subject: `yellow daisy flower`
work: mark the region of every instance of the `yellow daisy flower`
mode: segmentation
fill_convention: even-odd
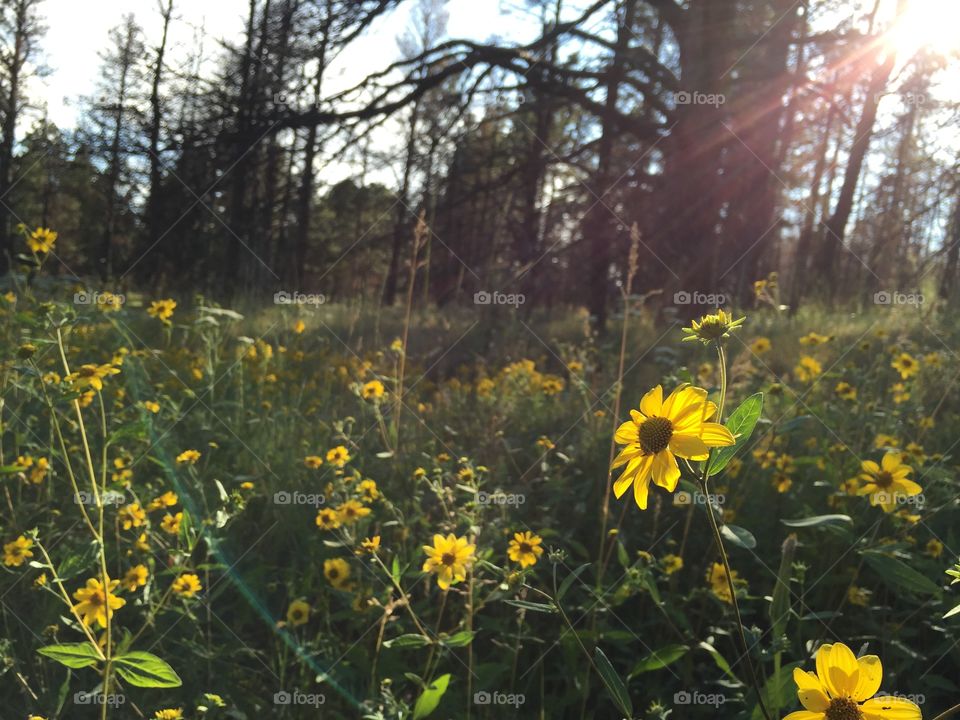
[[[810,382],[822,373],[822,366],[816,359],[810,356],[803,355],[800,360],[794,371],[799,381],[804,382]]]
[[[99,578],[88,578],[85,587],[77,590],[72,596],[79,602],[71,608],[75,613],[80,616],[86,626],[95,624],[105,628],[109,617],[113,617],[113,611],[122,607],[126,604],[125,600],[114,595],[113,592],[119,584],[118,580],[108,580],[106,589]]]
[[[324,508],[318,511],[315,523],[318,527],[325,530],[332,530],[340,527],[341,523],[340,517],[336,510],[329,508]]]
[[[168,534],[175,535],[179,532],[183,517],[183,512],[179,512],[175,514],[167,513],[161,521],[161,529],[168,533]]]
[[[32,540],[21,535],[13,541],[4,544],[3,550],[4,552],[3,562],[5,566],[17,567],[21,566],[24,562],[33,556],[31,549],[34,544]]]
[[[99,365],[89,364],[84,364],[76,371],[66,376],[65,382],[70,383],[77,388],[89,387],[93,390],[98,391],[102,390],[103,386],[103,381],[106,377],[120,373],[119,369],[114,367],[110,364],[103,364]]]
[[[177,303],[172,299],[154,300],[147,310],[148,315],[166,322],[173,316]]]
[[[349,451],[345,446],[340,445],[329,450],[326,455],[326,460],[339,468],[343,468],[344,466],[351,458]]]
[[[857,400],[857,389],[846,382],[840,381],[835,387],[835,392],[837,396],[844,400],[853,401]]]
[[[174,593],[185,598],[193,598],[196,594],[202,590],[202,585],[199,578],[196,574],[182,574],[173,583],[171,588]]]
[[[712,593],[719,599],[729,604],[732,604],[732,598],[725,568],[723,564],[714,562],[708,570],[707,575],[707,579],[711,586]],[[746,583],[739,578],[737,571],[731,569],[730,576],[735,586]]]
[[[614,493],[619,499],[632,484],[635,500],[639,508],[646,510],[650,480],[670,492],[675,491],[680,475],[677,457],[693,460],[707,460],[710,448],[734,445],[735,441],[729,430],[721,424],[709,421],[716,413],[716,405],[708,400],[706,391],[692,386],[679,386],[664,401],[662,387],[658,385],[643,397],[638,410],[631,410],[631,420],[622,424],[615,433],[615,442],[625,446],[613,462],[612,469],[626,465],[623,473],[614,485]]]
[[[339,506],[336,510],[338,516],[341,524],[345,525],[349,525],[370,514],[371,510],[356,500],[348,500]]]
[[[662,559],[663,570],[667,575],[671,575],[682,569],[684,564],[682,557],[674,554],[667,554]]]
[[[346,560],[339,558],[332,558],[324,561],[324,576],[333,587],[337,589],[343,589],[348,583],[351,574],[350,567]]]
[[[445,537],[439,534],[434,534],[432,547],[428,545],[422,546],[428,558],[421,569],[425,572],[436,573],[438,586],[443,590],[448,590],[450,586],[465,579],[468,566],[472,563],[476,547],[464,537],[457,538],[452,532]]]
[[[48,228],[41,228],[37,227],[31,234],[27,240],[28,247],[36,254],[45,254],[51,251],[58,237],[58,233]]]
[[[201,457],[201,453],[194,449],[187,449],[179,454],[176,458],[177,464],[185,464],[194,465]]]
[[[378,400],[382,398],[385,392],[384,384],[378,380],[373,380],[366,383],[362,386],[361,393],[362,397],[366,400]]]
[[[862,462],[862,472],[860,477],[865,483],[858,491],[858,495],[870,495],[870,505],[875,506],[880,505],[886,513],[892,512],[903,497],[919,495],[922,491],[921,486],[908,478],[912,468],[902,462],[902,456],[895,452],[887,452],[882,459],[880,465],[870,459]]]
[[[289,606],[286,615],[287,622],[294,627],[298,627],[308,622],[311,609],[310,605],[305,600],[294,600]]]
[[[920,365],[916,359],[907,352],[902,353],[891,362],[891,366],[899,372],[902,379],[907,379],[918,373]]]
[[[182,709],[176,708],[178,709],[164,709],[156,711],[154,716],[154,720],[183,720]]]
[[[127,590],[132,592],[145,585],[149,576],[148,568],[144,564],[139,564],[129,569],[125,574],[121,582],[122,587]]]
[[[878,656],[868,655],[859,658],[843,643],[821,645],[816,655],[816,673],[795,668],[794,677],[800,702],[805,709],[790,714],[783,720],[921,720],[921,711],[914,703],[900,696],[887,696],[873,697],[879,689],[882,679],[882,665]]]
[[[121,508],[118,513],[118,519],[123,529],[128,530],[132,528],[140,527],[144,522],[146,516],[145,512],[138,503],[132,503]]]
[[[525,531],[521,533],[515,533],[513,538],[508,545],[508,556],[511,561],[519,563],[521,568],[532,567],[543,553],[542,542],[542,538],[529,531]]]

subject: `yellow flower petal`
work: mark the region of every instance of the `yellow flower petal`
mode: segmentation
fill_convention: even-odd
[[[834,696],[844,694],[853,696],[859,681],[859,667],[856,656],[844,643],[837,643],[832,646],[828,660],[828,675],[830,684],[837,691]]]
[[[611,469],[615,469],[627,463],[642,454],[642,450],[639,444],[630,445],[622,449],[621,451],[614,460],[611,466]]]
[[[662,386],[658,385],[645,394],[640,403],[640,411],[647,417],[660,416],[663,405],[663,395]]]
[[[854,699],[861,702],[871,697],[877,693],[880,687],[882,679],[882,664],[880,658],[875,655],[868,655],[858,658],[859,676],[857,686],[853,694]]]
[[[901,463],[901,456],[896,453],[886,453],[881,460],[882,469],[886,471],[891,472],[897,468]]]
[[[674,432],[669,442],[669,449],[679,456],[685,458],[698,460],[705,459],[710,450],[701,438],[695,435],[687,435]]]
[[[636,444],[639,443],[639,427],[634,421],[628,421],[619,426],[614,437],[616,443],[622,445]]]
[[[645,479],[643,480],[637,479],[634,484],[634,492],[635,502],[641,510],[647,509],[649,490],[649,482]]]
[[[919,707],[912,702],[903,698],[890,696],[869,699],[861,706],[865,720],[922,720],[922,715]]]
[[[894,480],[893,488],[909,496],[916,495],[922,493],[922,489],[920,485],[913,481],[905,479]]]
[[[675,490],[681,474],[676,459],[668,449],[655,455],[652,468],[652,480],[656,484],[670,492]]]
[[[793,676],[798,689],[798,696],[803,707],[808,711],[821,712],[825,711],[830,701],[822,685],[816,675],[795,667]]]
[[[701,434],[701,438],[708,447],[720,447],[731,446],[735,444],[735,439],[731,432],[722,424],[709,422],[705,422],[702,426]]]

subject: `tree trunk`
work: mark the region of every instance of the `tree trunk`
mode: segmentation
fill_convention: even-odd
[[[607,73],[605,108],[598,151],[597,170],[591,182],[591,195],[588,199],[590,206],[582,221],[582,231],[590,250],[589,266],[587,271],[588,295],[588,307],[596,329],[602,333],[606,327],[610,264],[613,258],[614,235],[612,229],[611,212],[607,204],[612,201],[605,195],[611,190],[612,170],[612,157],[615,144],[616,129],[614,125],[620,87],[625,73],[624,58],[632,34],[636,4],[635,0],[626,0],[618,20],[616,43]]]

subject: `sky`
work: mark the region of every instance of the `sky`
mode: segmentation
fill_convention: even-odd
[[[161,28],[157,0],[44,0],[41,6],[48,30],[41,42],[43,58],[48,70],[47,76],[32,80],[30,96],[36,105],[45,104],[50,119],[60,127],[67,128],[76,126],[79,109],[77,98],[95,94],[102,53],[106,44],[109,30],[119,24],[125,14],[132,13],[143,28],[147,47],[154,47],[159,41]],[[208,54],[215,58],[217,49],[214,39],[237,40],[243,30],[246,0],[175,0],[175,21],[172,25],[168,42],[171,62],[185,58],[196,39],[198,28],[206,28]],[[336,84],[344,86],[398,59],[397,38],[408,24],[413,3],[407,2],[385,17],[378,18],[365,35],[342,55],[332,73]],[[449,0],[448,35],[484,41],[495,35],[502,36],[531,29],[531,19],[523,9],[522,0]]]

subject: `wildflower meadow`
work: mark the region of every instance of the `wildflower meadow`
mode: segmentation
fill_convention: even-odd
[[[959,0],[0,0],[0,720],[960,720],[960,35]]]

